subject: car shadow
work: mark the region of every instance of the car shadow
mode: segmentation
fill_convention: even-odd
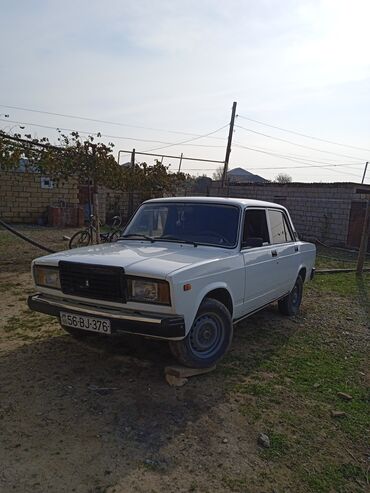
[[[158,464],[168,469],[176,464],[176,457],[168,452],[168,447],[204,418],[212,416],[222,428],[224,419],[219,408],[229,402],[235,376],[244,377],[257,369],[264,360],[275,353],[298,326],[280,315],[273,305],[236,326],[231,351],[214,372],[191,379],[183,388],[169,387],[164,378],[163,367],[174,362],[166,343],[130,336],[118,336],[110,338],[95,336],[78,342],[67,334],[28,343],[0,356],[1,388],[0,420],[2,445],[0,455],[4,470],[3,481],[15,491],[57,491],[53,486],[58,479],[67,487],[64,491],[89,491],[75,486],[93,480],[102,488],[123,477],[141,464]],[[202,425],[197,430],[197,438],[205,447],[210,443],[209,430]]]

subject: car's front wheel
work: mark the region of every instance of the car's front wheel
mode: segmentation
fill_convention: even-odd
[[[178,361],[186,366],[194,368],[206,368],[212,366],[222,358],[230,346],[233,334],[233,327],[230,313],[226,307],[220,302],[214,299],[206,298],[201,304],[191,328],[187,336],[183,339],[179,341],[170,341],[170,347],[171,351]]]

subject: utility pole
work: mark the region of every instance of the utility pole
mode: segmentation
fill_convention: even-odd
[[[361,184],[363,184],[365,179],[366,174],[368,165],[368,161],[367,163],[366,161],[364,171],[362,179]]]
[[[358,275],[362,275],[365,258],[367,250],[369,234],[370,224],[370,199],[368,199],[367,202],[364,221],[362,233],[360,246],[358,256],[356,274]]]
[[[183,153],[181,153],[179,164],[178,173],[180,173],[182,163],[183,157]]]
[[[227,176],[228,167],[232,141],[233,133],[235,118],[237,102],[233,102],[232,111],[229,130],[228,140],[225,157],[223,174],[222,179],[222,187],[224,187]]]

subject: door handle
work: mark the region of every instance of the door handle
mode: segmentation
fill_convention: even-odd
[[[277,255],[277,250],[272,250],[271,253],[273,257],[276,257]]]

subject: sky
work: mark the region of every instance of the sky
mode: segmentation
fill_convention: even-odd
[[[0,128],[11,133],[20,132],[19,125],[25,126],[24,132],[56,142],[58,128],[103,134],[102,140],[115,142],[115,156],[119,150],[153,151],[164,154],[224,161],[232,103],[238,103],[229,168],[241,167],[272,180],[280,173],[287,173],[297,182],[361,181],[365,163],[370,157],[370,55],[368,35],[370,4],[369,0],[145,0],[65,1],[43,0],[9,2],[1,0],[0,41],[3,48],[0,64]],[[220,164],[183,160],[181,169],[195,175],[212,174]],[[179,159],[165,157],[163,161],[172,170],[178,169]],[[212,132],[216,133],[188,142],[183,142]],[[364,183],[370,183],[370,170]],[[45,114],[25,109],[59,114]],[[121,162],[129,159],[123,154]]]

